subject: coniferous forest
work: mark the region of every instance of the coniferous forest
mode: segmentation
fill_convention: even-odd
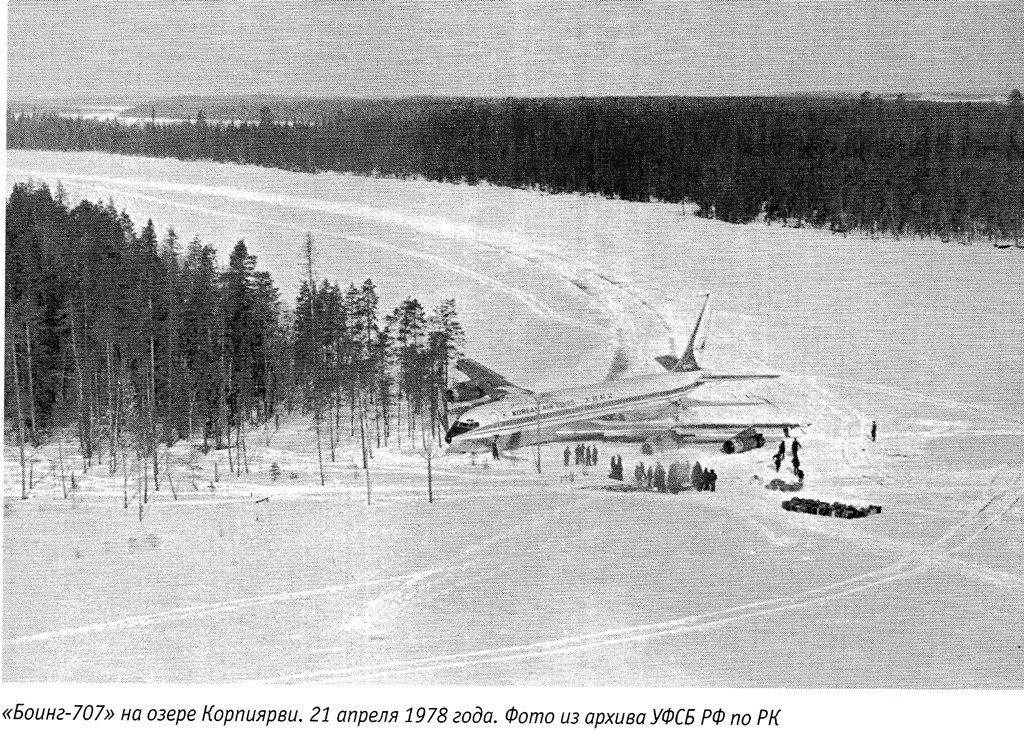
[[[560,98],[522,99],[414,98],[391,100],[308,100],[259,109],[258,120],[228,121],[231,109],[214,109],[220,121],[210,121],[202,110],[188,121],[157,123],[154,109],[151,121],[131,125],[46,114],[8,114],[7,147],[92,151],[255,164],[309,172],[329,170],[396,177],[419,176],[438,181],[492,184],[558,193],[586,193],[634,201],[694,202],[700,215],[738,223],[759,219],[872,234],[1021,242],[1024,224],[1024,109],[1019,91],[1014,90],[1006,103],[950,103],[877,98],[867,92],[859,98]]]
[[[426,445],[440,440],[447,418],[444,396],[449,368],[465,341],[452,299],[443,302],[430,314],[418,300],[409,298],[382,318],[373,281],[346,287],[313,278],[313,237],[294,243],[307,263],[307,274],[293,308],[282,308],[275,284],[240,240],[231,250],[226,268],[219,263],[217,251],[197,238],[185,244],[170,228],[161,238],[151,220],[140,228],[111,205],[83,201],[71,208],[62,189],[17,183],[6,202],[5,335],[5,418],[17,433],[23,456],[26,445],[39,446],[59,431],[76,435],[84,470],[103,463],[113,474],[126,465],[151,464],[154,487],[159,489],[161,447],[187,438],[207,449],[227,449],[232,470],[246,470],[246,432],[271,427],[283,413],[312,413],[321,460],[332,458],[343,433],[361,440],[364,464],[374,447],[404,440]]]

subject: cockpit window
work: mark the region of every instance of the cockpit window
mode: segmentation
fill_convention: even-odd
[[[465,433],[477,428],[480,424],[476,421],[472,420],[466,420],[462,421],[457,421],[450,427],[445,436],[445,441],[450,444],[455,436]]]

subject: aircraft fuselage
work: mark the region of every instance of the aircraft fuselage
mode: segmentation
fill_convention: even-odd
[[[702,373],[697,371],[639,376],[532,395],[514,395],[497,401],[472,408],[461,414],[446,436],[449,452],[486,452],[497,439],[499,449],[512,449],[533,444],[557,441],[559,428],[568,423],[637,409],[683,396],[703,384]]]

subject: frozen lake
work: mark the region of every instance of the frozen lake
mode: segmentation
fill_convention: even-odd
[[[118,507],[118,481],[90,477],[75,508],[43,487],[27,502],[16,501],[17,455],[6,449],[4,543],[4,679],[336,682],[646,684],[756,686],[1023,687],[1020,644],[1024,619],[1024,252],[936,242],[849,239],[810,229],[731,225],[684,215],[681,207],[521,191],[96,154],[7,151],[7,185],[30,178],[66,187],[71,200],[111,198],[140,225],[151,217],[161,233],[172,225],[185,243],[196,234],[225,254],[242,237],[292,302],[301,276],[301,242],[307,230],[317,241],[317,275],[346,282],[374,278],[385,310],[411,294],[429,305],[454,296],[468,336],[468,354],[529,388],[602,379],[617,347],[626,350],[633,372],[655,371],[652,358],[683,344],[704,291],[713,292],[713,315],[703,365],[720,370],[756,369],[784,373],[779,382],[745,387],[812,425],[803,441],[809,497],[885,505],[882,515],[854,522],[786,513],[751,476],[766,476],[771,449],[726,458],[710,449],[680,449],[680,457],[713,464],[723,479],[715,496],[618,495],[567,483],[555,446],[545,453],[546,477],[531,475],[529,459],[485,468],[454,457],[438,461],[445,497],[432,507],[418,498],[425,468],[418,457],[380,454],[375,478],[381,501],[367,508],[347,456],[331,469],[328,491],[313,491],[306,423],[292,423],[254,463],[290,459],[300,478],[291,491],[255,473],[175,503],[162,493],[141,524]],[[249,496],[272,493],[270,508],[256,508]],[[881,427],[880,443],[866,440],[872,419]],[[631,469],[637,450],[619,448]]]
[[[1024,252],[930,241],[845,239],[819,230],[731,225],[684,215],[680,206],[636,203],[476,186],[361,178],[330,173],[315,175],[258,167],[95,154],[10,150],[7,165],[8,185],[30,178],[64,185],[71,198],[111,199],[140,225],[152,217],[161,233],[172,225],[184,242],[196,235],[216,245],[224,258],[236,240],[243,237],[292,303],[301,277],[301,242],[307,230],[317,239],[319,276],[346,283],[374,277],[387,304],[411,294],[429,302],[455,296],[467,326],[470,354],[528,385],[558,385],[581,376],[602,377],[619,342],[630,350],[636,368],[657,369],[649,359],[689,332],[701,291],[713,292],[715,313],[708,357],[734,361],[759,361],[794,374],[853,380],[987,409],[1017,418],[1024,413],[1024,370],[1018,366],[1024,350]]]

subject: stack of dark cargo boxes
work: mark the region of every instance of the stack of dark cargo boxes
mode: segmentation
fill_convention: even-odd
[[[788,511],[799,512],[850,519],[866,517],[870,514],[881,514],[881,506],[875,505],[870,505],[866,507],[850,505],[837,502],[829,503],[823,501],[806,498],[794,497],[783,502],[782,507]]]

